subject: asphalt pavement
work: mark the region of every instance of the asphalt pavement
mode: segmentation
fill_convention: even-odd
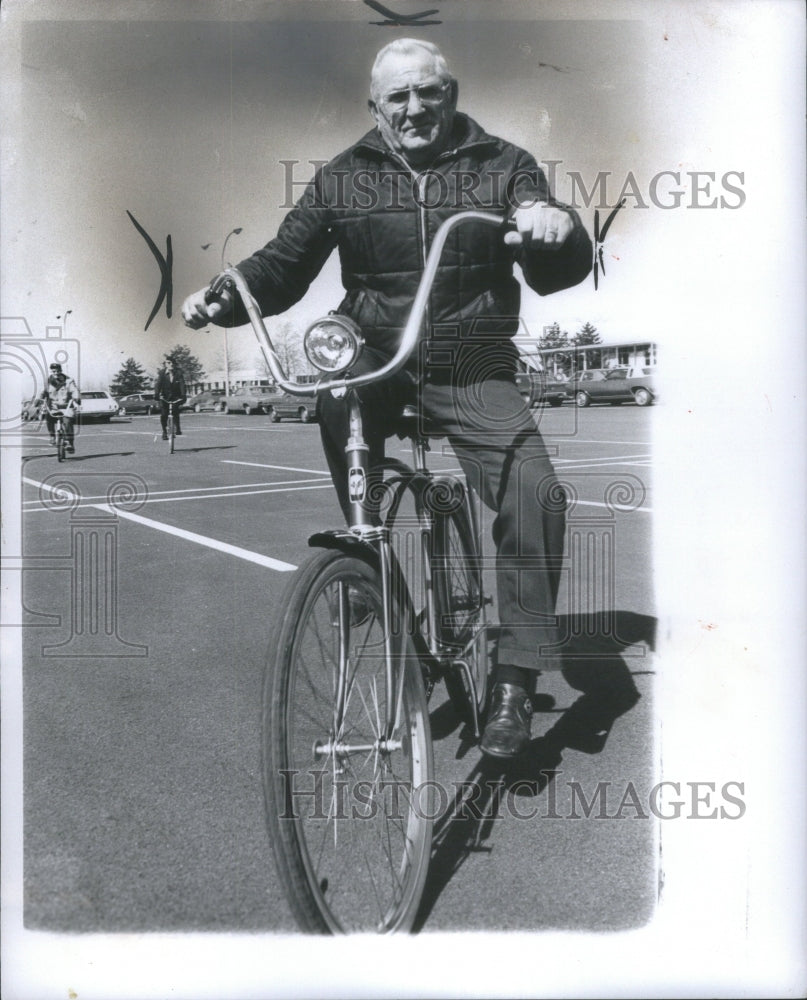
[[[75,455],[60,466],[44,434],[27,433],[23,452],[24,572],[24,854],[26,927],[58,931],[293,931],[294,924],[276,877],[265,824],[260,774],[260,691],[274,614],[287,579],[308,555],[307,538],[314,530],[339,526],[340,516],[321,451],[317,426],[245,416],[188,413],[173,456],[160,438],[158,417],[136,417],[80,428]],[[449,798],[459,787],[474,788],[476,809],[438,820],[430,875],[419,926],[424,931],[477,929],[566,929],[615,931],[642,925],[652,917],[658,891],[657,824],[651,808],[657,767],[654,733],[651,442],[654,408],[564,406],[535,412],[570,500],[565,568],[558,611],[566,633],[561,670],[539,678],[531,750],[517,766],[493,765],[465,742],[441,687],[431,700],[437,775]],[[432,452],[433,469],[457,469],[454,455],[437,443]],[[391,451],[406,460],[406,444],[395,440]]]

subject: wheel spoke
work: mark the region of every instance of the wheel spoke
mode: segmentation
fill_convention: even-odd
[[[409,670],[410,639],[395,637],[395,681],[392,694],[387,689],[380,583],[375,570],[360,560],[331,552],[318,554],[305,578],[297,583],[296,604],[281,617],[287,631],[272,647],[286,652],[267,691],[265,738],[270,751],[265,778],[270,808],[268,818],[281,878],[298,919],[305,928],[356,931],[394,930],[412,926],[429,861],[432,820],[413,815],[410,788],[431,778],[431,755],[427,708],[419,671]],[[332,610],[339,607],[334,598],[340,588],[350,588],[352,611],[366,603],[369,615],[357,625],[348,625],[342,638]],[[306,782],[292,791],[293,819],[282,824],[274,818],[288,800],[272,804],[280,785],[274,775],[283,769]],[[333,729],[340,641],[345,657],[343,705],[338,732]],[[385,733],[388,697],[396,698],[394,733]],[[309,887],[301,899],[301,886]]]

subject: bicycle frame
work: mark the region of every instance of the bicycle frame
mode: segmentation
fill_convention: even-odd
[[[234,267],[227,268],[211,283],[210,294],[214,296],[229,286],[234,289],[245,309],[260,348],[276,384],[288,393],[303,397],[313,397],[326,391],[345,393],[349,410],[349,437],[346,448],[349,488],[349,527],[314,534],[308,544],[349,550],[358,543],[372,555],[380,570],[385,631],[386,690],[393,693],[396,683],[392,651],[393,581],[400,578],[387,526],[371,523],[365,504],[369,475],[368,448],[363,435],[361,410],[355,390],[362,386],[391,376],[403,367],[416,347],[422,328],[430,293],[446,241],[453,229],[471,220],[506,229],[506,220],[490,213],[469,211],[456,214],[443,222],[435,235],[398,349],[393,357],[377,371],[354,375],[349,372],[311,384],[300,384],[290,380],[273,345],[257,304],[242,274]],[[431,565],[432,518],[425,508],[419,515],[426,605],[427,641],[425,650],[427,665],[439,674],[445,670],[446,656],[439,643]],[[406,477],[431,477],[425,462],[426,442],[415,437],[413,441],[415,471],[403,466]],[[463,669],[472,694],[475,735],[479,736],[475,680],[464,656],[452,656],[451,662]],[[388,740],[395,727],[396,716],[400,709],[400,697],[391,697],[386,701],[385,736]],[[344,664],[340,663],[335,710],[335,731],[339,731],[344,695]],[[467,512],[476,538],[476,520],[466,492]],[[340,621],[345,622],[347,594],[340,596]],[[323,754],[333,749],[322,746]],[[478,633],[470,643],[480,640]]]
[[[178,400],[168,400],[162,397],[159,402],[168,404],[169,411],[166,426],[166,430],[168,434],[169,442],[169,446],[170,454],[174,452],[176,429],[176,418],[180,401]]]
[[[54,420],[54,424],[53,433],[56,440],[57,450],[57,457],[60,462],[64,460],[65,455],[64,450],[66,442],[66,434],[64,420],[66,413],[66,409],[50,409],[46,404],[42,412],[43,420],[46,413]]]

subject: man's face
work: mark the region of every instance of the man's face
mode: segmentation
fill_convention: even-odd
[[[451,130],[456,106],[456,86],[453,81],[444,80],[438,73],[432,56],[426,50],[405,54],[389,54],[379,66],[374,83],[374,91],[369,107],[385,140],[413,166],[426,165],[446,147]]]

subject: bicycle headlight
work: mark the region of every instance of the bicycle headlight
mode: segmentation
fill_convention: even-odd
[[[342,372],[353,364],[359,356],[364,342],[361,330],[355,322],[347,317],[336,314],[332,314],[313,323],[306,331],[303,341],[305,353],[311,363],[321,371],[331,373]]]

